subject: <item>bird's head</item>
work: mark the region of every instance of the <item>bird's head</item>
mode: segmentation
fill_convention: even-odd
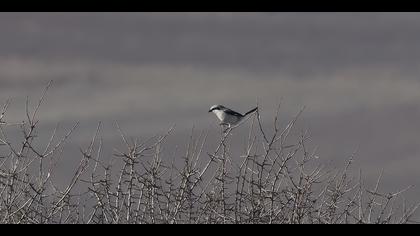
[[[212,112],[216,110],[223,110],[225,107],[221,105],[215,105],[211,106],[211,107],[208,112]]]

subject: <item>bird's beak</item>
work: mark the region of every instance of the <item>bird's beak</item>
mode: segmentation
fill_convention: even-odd
[[[212,112],[212,110],[207,111],[210,112]]]

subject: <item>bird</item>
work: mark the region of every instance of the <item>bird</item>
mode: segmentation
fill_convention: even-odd
[[[254,112],[259,108],[257,106],[244,114],[239,113],[228,108],[222,105],[212,105],[208,112],[213,112],[221,122],[220,125],[227,125],[229,129],[230,128],[234,125],[238,124],[241,121],[248,115]]]

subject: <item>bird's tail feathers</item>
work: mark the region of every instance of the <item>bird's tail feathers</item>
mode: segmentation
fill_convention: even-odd
[[[255,108],[245,113],[244,116],[248,116],[247,115],[252,113],[256,111],[257,109],[258,111],[258,107],[255,107]]]

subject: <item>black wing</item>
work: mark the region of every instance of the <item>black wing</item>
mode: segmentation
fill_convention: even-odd
[[[230,115],[236,116],[239,117],[243,117],[243,115],[239,113],[229,109],[226,109],[225,112],[226,113]]]

